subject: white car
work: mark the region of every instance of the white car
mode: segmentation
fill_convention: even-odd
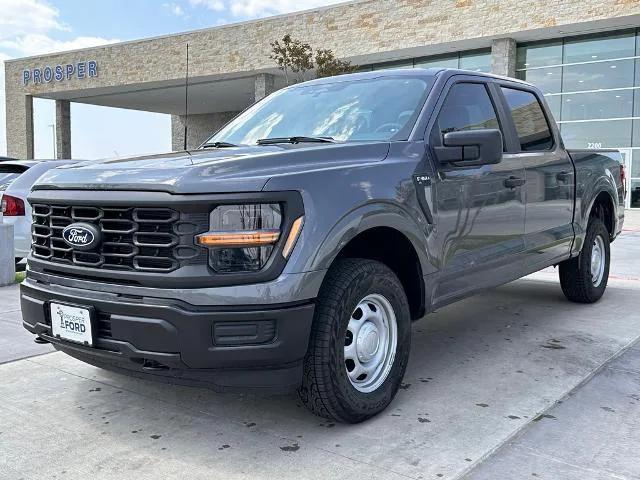
[[[14,225],[14,245],[16,264],[27,256],[30,250],[32,214],[27,198],[33,185],[43,173],[51,169],[64,165],[76,163],[75,161],[67,160],[17,160],[13,161],[1,161],[0,166],[0,193],[2,216],[2,222]]]

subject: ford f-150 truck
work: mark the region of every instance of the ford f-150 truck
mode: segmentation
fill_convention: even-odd
[[[449,69],[369,71],[316,80],[281,89],[237,116],[196,150],[70,166],[48,171],[35,186],[29,198],[33,211],[33,242],[21,295],[25,328],[69,355],[100,367],[136,376],[227,390],[298,391],[303,403],[317,414],[343,422],[360,422],[385,409],[398,391],[409,359],[411,324],[436,308],[557,264],[562,289],[569,301],[595,303],[604,294],[609,274],[610,244],[621,230],[624,216],[624,173],[618,151],[567,150],[540,91],[529,84],[508,78]]]

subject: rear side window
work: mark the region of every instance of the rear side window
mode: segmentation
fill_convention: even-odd
[[[503,93],[505,97],[513,119],[519,140],[521,151],[544,151],[553,148],[553,136],[540,102],[535,95],[530,92],[505,87],[501,87]]]
[[[21,174],[27,169],[21,166],[9,165],[4,165],[4,166],[0,164],[0,192],[5,191],[13,181],[21,175]]]
[[[439,142],[441,142],[443,134],[454,131],[481,129],[500,129],[495,109],[484,84],[476,83],[456,83],[449,91],[437,118],[436,130],[439,134]]]

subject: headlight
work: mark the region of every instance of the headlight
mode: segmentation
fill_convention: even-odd
[[[210,231],[197,236],[195,240],[198,244],[209,248],[209,265],[216,271],[221,273],[244,272],[255,272],[261,270],[268,262],[274,250],[281,240],[283,221],[283,210],[281,205],[277,203],[267,204],[222,205],[215,208],[210,214]],[[282,254],[285,258],[289,255],[298,236],[302,225],[302,216],[294,221],[283,247]]]

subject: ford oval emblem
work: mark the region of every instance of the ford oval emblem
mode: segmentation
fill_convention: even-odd
[[[91,250],[100,244],[100,232],[96,226],[84,223],[74,223],[64,228],[62,236],[66,244],[78,250]]]

